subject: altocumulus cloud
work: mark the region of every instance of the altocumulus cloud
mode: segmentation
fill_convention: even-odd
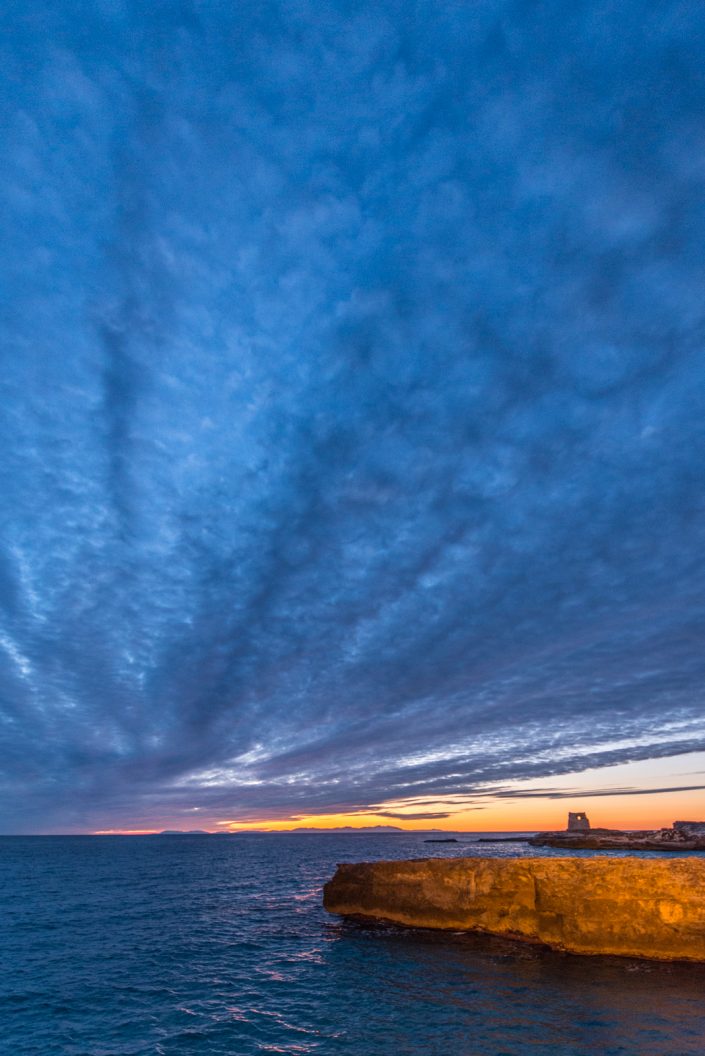
[[[705,87],[701,76],[705,17],[694,3],[375,2],[19,2],[6,11],[0,67],[7,81],[2,192],[11,222],[6,250],[1,419],[0,820],[5,830],[95,826],[203,811],[241,819],[424,802],[429,805],[515,780],[705,747],[704,415]]]

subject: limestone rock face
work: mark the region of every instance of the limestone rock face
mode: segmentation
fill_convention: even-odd
[[[574,953],[619,955],[657,959],[705,961],[705,860],[681,858],[661,859],[613,858],[530,858],[498,859],[478,858],[395,861],[339,865],[336,875],[324,886],[324,905],[329,912],[342,915],[371,917],[412,926],[486,932],[541,943]]]

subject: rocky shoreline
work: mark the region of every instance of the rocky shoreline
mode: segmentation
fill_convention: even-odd
[[[693,851],[705,851],[705,823],[697,822],[674,822],[672,827],[653,830],[620,830],[601,828],[590,828],[586,818],[587,825],[583,823],[582,827],[560,831],[539,833],[527,841],[530,845],[538,847],[551,847],[572,850],[653,850],[678,853]]]
[[[340,864],[334,877],[324,887],[324,907],[331,913],[354,917],[368,917],[411,926],[438,929],[480,931],[541,944],[573,953],[611,955],[653,959],[705,961],[705,860],[696,858],[584,857],[485,858],[473,857]]]

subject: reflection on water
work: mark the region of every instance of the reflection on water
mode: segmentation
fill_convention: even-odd
[[[468,843],[433,847],[415,836],[248,836],[232,838],[5,838],[0,840],[0,951],[2,966],[0,1052],[15,1056],[135,1056],[201,1053],[246,1056],[251,1053],[476,1056],[529,1053],[538,1056],[703,1056],[705,967],[571,956],[484,936],[427,932],[341,922],[322,911],[319,891],[339,860],[463,855],[479,849]],[[520,844],[482,849],[502,856],[526,853]]]

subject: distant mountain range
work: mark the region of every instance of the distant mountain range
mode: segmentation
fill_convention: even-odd
[[[164,830],[157,834],[167,836],[180,835],[210,835],[225,836],[229,835],[254,834],[282,835],[291,834],[376,834],[390,834],[410,832],[415,830],[406,830],[398,826],[389,825],[359,827],[347,826],[330,828],[310,827],[299,827],[288,830],[249,829],[212,832],[205,830]],[[435,833],[444,831],[437,829],[422,830],[425,833]],[[421,830],[416,830],[418,834],[422,834]]]
[[[287,830],[272,830],[260,829],[234,830],[224,833],[216,833],[216,835],[240,835],[249,833],[254,834],[281,835],[304,834],[387,834],[425,835],[441,833],[445,834],[445,830],[437,829],[413,830],[406,830],[401,827],[392,825],[379,825],[377,826],[346,826],[326,828],[318,827],[298,827]]]
[[[156,834],[162,836],[191,836],[196,835],[229,836],[250,834],[263,835],[325,834],[386,834],[390,835],[399,834],[422,836],[439,835],[446,837],[462,835],[480,835],[486,837],[499,834],[495,833],[470,833],[462,830],[454,831],[436,828],[409,830],[394,825],[359,826],[346,826],[327,828],[301,826],[287,830],[247,829],[220,831],[215,832],[200,829],[188,830],[164,830]]]
[[[212,835],[214,834],[206,830],[195,829],[197,830],[163,830],[157,834],[163,836],[182,835]]]
[[[329,828],[307,827],[298,827],[292,830],[288,832],[309,834],[314,833],[332,833],[336,834],[349,833],[383,833],[404,832],[405,830],[398,826],[390,825],[379,825],[362,827],[346,826]]]

